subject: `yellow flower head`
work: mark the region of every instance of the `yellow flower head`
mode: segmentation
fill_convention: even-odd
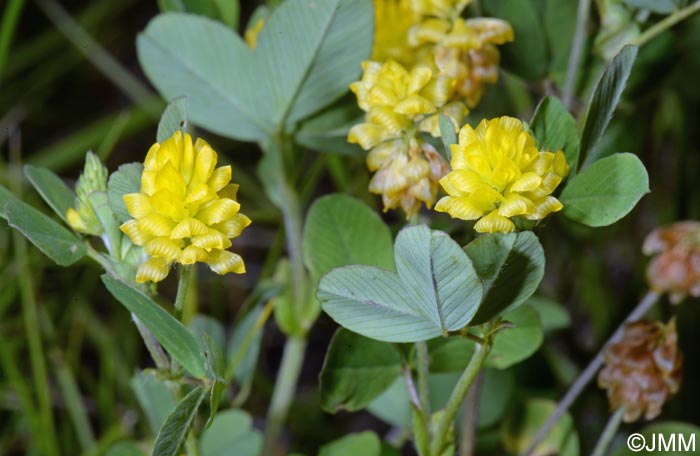
[[[516,228],[511,218],[520,216],[530,220],[541,220],[550,213],[562,210],[562,203],[551,195],[570,170],[562,151],[552,152],[538,150],[534,139],[520,120],[508,116],[489,120],[483,120],[475,130],[469,125],[464,126],[459,133],[459,143],[452,146],[451,171],[439,182],[449,196],[443,197],[434,208],[438,211],[449,213],[452,217],[467,220],[478,220],[474,228],[478,232],[511,232]]]
[[[456,80],[455,92],[460,96],[465,97],[469,106],[473,107],[478,103],[485,90],[486,84],[495,84],[498,80],[500,54],[497,46],[514,40],[514,33],[510,24],[500,19],[487,18],[467,19],[457,18],[451,21],[434,18],[428,18],[410,30],[409,41],[413,46],[431,45],[434,63],[441,73]]]
[[[418,16],[411,7],[410,0],[374,0],[375,14],[375,34],[372,55],[372,60],[381,62],[389,60],[394,60],[404,65],[412,65],[416,60],[415,52],[408,43],[407,36],[410,29],[418,20]]]
[[[452,19],[460,16],[465,7],[469,5],[473,0],[411,0],[412,9],[418,14],[424,16],[432,16],[445,19]]]
[[[203,139],[197,139],[193,146],[191,135],[178,132],[161,144],[153,144],[145,159],[140,192],[124,195],[124,199],[128,212],[133,218],[122,225],[121,229],[135,245],[143,246],[146,253],[151,257],[138,268],[136,279],[138,283],[163,281],[173,262],[188,265],[197,262],[207,263],[212,270],[221,275],[232,272],[245,273],[245,267],[241,257],[227,250],[231,245],[230,239],[239,236],[243,229],[250,224],[250,219],[239,212],[240,205],[236,200],[238,185],[231,183],[231,166],[216,167],[217,154]]]
[[[364,73],[361,81],[351,84],[350,88],[356,94],[360,108],[367,112],[366,122],[355,126],[349,132],[348,140],[367,150],[384,141],[401,137],[406,134],[411,134],[418,130],[430,132],[436,135],[437,114],[441,112],[443,107],[447,109],[446,115],[454,114],[464,116],[467,108],[455,109],[455,105],[445,106],[451,95],[455,83],[452,79],[439,75],[428,66],[416,66],[409,71],[397,62],[391,60],[383,64],[371,61],[363,62]],[[460,122],[461,118],[454,121]]]

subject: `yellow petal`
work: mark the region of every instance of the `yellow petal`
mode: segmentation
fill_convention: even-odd
[[[184,249],[180,253],[180,257],[178,262],[185,265],[193,264],[197,262],[203,262],[207,260],[208,256],[207,252],[203,249],[193,245],[189,245]]]
[[[174,239],[181,239],[198,235],[202,235],[208,232],[209,228],[202,221],[192,218],[187,218],[178,223],[173,229],[170,236]]]
[[[348,142],[352,143],[359,144],[361,148],[368,150],[381,142],[385,139],[385,128],[379,125],[370,123],[360,123],[351,128],[348,134]]]
[[[207,259],[207,263],[211,269],[213,271],[220,275],[223,275],[232,272],[238,274],[246,273],[244,262],[240,256],[229,251],[222,250],[210,253]]]
[[[138,219],[151,213],[153,210],[148,196],[141,193],[132,193],[123,195],[123,200],[127,210],[131,216]]]
[[[201,182],[207,182],[210,177],[211,176],[217,161],[217,157],[216,153],[205,141],[198,139],[195,145],[195,149],[197,153],[195,160],[194,171],[192,178],[192,181]]]
[[[181,240],[174,240],[167,237],[158,237],[160,238],[155,238],[146,243],[145,248],[146,253],[152,257],[165,258],[170,261],[174,261],[178,259],[183,244]]]
[[[246,216],[239,213],[230,219],[223,222],[217,224],[213,226],[216,230],[220,231],[225,234],[229,238],[233,238],[238,237],[241,233],[247,226],[251,224],[251,220]]]
[[[192,240],[192,245],[204,249],[208,251],[214,249],[225,249],[231,246],[231,242],[225,234],[214,229],[210,229],[207,233],[202,235],[193,237]]]
[[[151,171],[160,167],[157,160],[158,152],[160,148],[160,144],[156,143],[151,146],[148,152],[144,161],[144,170]]]
[[[129,220],[120,226],[120,230],[127,235],[130,239],[135,245],[142,246],[151,239],[153,236],[145,233],[139,228],[136,220]]]
[[[67,211],[66,216],[68,224],[76,231],[84,233],[88,231],[88,228],[76,210],[70,207]]]
[[[520,178],[513,183],[511,187],[511,191],[520,192],[531,191],[538,187],[542,182],[542,178],[534,172],[527,172],[522,174]]]
[[[196,218],[207,225],[218,223],[231,218],[237,213],[240,207],[240,204],[228,198],[221,198],[210,203],[198,212]]]
[[[158,190],[155,182],[156,172],[148,169],[144,169],[142,173],[141,180],[141,188],[140,192],[150,196],[157,192]]]
[[[197,204],[203,204],[212,200],[216,198],[216,193],[205,183],[201,183],[199,184],[195,183],[189,191],[184,201],[185,205],[189,206]],[[190,210],[190,213],[196,213],[196,211]]]
[[[182,220],[186,215],[186,213],[182,199],[181,199],[174,195],[166,188],[155,193],[150,199],[150,203],[156,213],[164,216],[176,222]]]
[[[498,209],[498,214],[505,217],[511,217],[519,215],[523,215],[531,213],[535,207],[531,200],[517,193],[510,193],[505,198]]]
[[[218,194],[219,198],[225,198],[230,199],[237,202],[237,193],[239,188],[239,184],[228,184],[220,190],[219,189]]]
[[[435,210],[439,212],[447,212],[451,217],[466,220],[475,220],[482,216],[489,208],[484,206],[482,202],[473,199],[468,197],[451,197],[447,196],[440,199],[435,206]]]
[[[186,134],[182,146],[182,156],[179,169],[182,175],[185,182],[188,183],[191,181],[193,172],[194,162],[194,158],[195,154],[194,149],[192,142],[191,136],[188,134]]]
[[[562,203],[556,198],[551,196],[549,196],[539,201],[535,201],[535,206],[533,210],[527,217],[528,219],[533,220],[537,220],[545,218],[549,213],[560,211],[563,207]]]
[[[216,168],[207,182],[207,184],[214,192],[218,192],[220,190],[230,182],[232,174],[231,166],[221,166],[223,167]]]
[[[474,226],[475,231],[483,233],[503,232],[505,233],[514,231],[515,227],[514,223],[509,219],[500,215],[494,210],[486,216],[480,219]]]
[[[171,219],[160,214],[152,213],[138,220],[137,221],[137,226],[139,230],[148,235],[155,236],[169,236],[172,230],[175,226],[175,222]]]
[[[168,275],[171,263],[167,260],[162,258],[151,258],[140,265],[137,271],[136,278],[136,283],[154,282],[158,282],[164,279]]]

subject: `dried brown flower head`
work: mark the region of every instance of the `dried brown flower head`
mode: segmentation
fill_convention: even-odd
[[[643,252],[648,255],[656,254],[647,268],[647,279],[651,288],[656,291],[663,292],[668,292],[672,302],[679,303],[688,295],[700,298],[700,222],[690,221],[684,221],[656,229],[646,237],[643,247]]]
[[[612,410],[625,406],[624,418],[624,422],[634,422],[642,416],[649,421],[659,415],[665,402],[680,389],[682,374],[682,357],[678,345],[675,318],[667,324],[659,322],[641,321],[631,323],[626,326],[622,340],[609,346],[605,352],[605,364],[598,376],[598,385],[606,390]]]

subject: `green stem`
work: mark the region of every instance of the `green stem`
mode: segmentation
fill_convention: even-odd
[[[429,357],[427,345],[426,341],[416,342],[416,344],[418,383],[418,388],[421,412],[429,421],[431,414],[430,407],[428,379],[429,369]]]
[[[174,305],[174,309],[175,317],[179,320],[181,320],[190,282],[191,274],[192,276],[192,265],[180,265],[179,270],[179,277],[176,298]]]
[[[436,456],[440,455],[445,445],[445,440],[452,425],[460,406],[481,369],[487,357],[490,350],[490,337],[488,336],[485,344],[475,344],[475,350],[470,361],[452,392],[438,424],[431,446],[431,455]]]
[[[568,63],[566,77],[562,95],[562,100],[565,107],[570,111],[574,95],[577,75],[582,55],[588,28],[588,21],[590,13],[591,0],[579,0],[576,27]]]
[[[700,11],[700,0],[699,0],[681,9],[676,11],[643,32],[634,42],[634,44],[641,47],[642,46],[673,26],[679,22]]]
[[[61,392],[83,452],[89,451],[96,446],[96,442],[87,412],[73,373],[63,360],[63,355],[58,350],[51,354],[56,370],[56,375]]]
[[[265,455],[270,455],[274,454],[274,448],[283,424],[285,420],[295,392],[297,383],[304,357],[307,341],[305,337],[290,336],[287,340],[285,347],[281,366],[277,376],[277,380],[271,402],[268,410],[265,437],[262,454]]]
[[[599,439],[591,456],[604,456],[615,436],[624,415],[624,407],[620,407],[612,414],[605,427]]]

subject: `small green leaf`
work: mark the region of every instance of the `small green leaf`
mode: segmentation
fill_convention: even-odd
[[[262,437],[258,431],[252,427],[252,419],[246,412],[239,410],[226,410],[219,413],[211,426],[203,431],[200,441],[201,445],[201,456],[258,456],[262,449]]]
[[[487,428],[499,422],[514,402],[515,384],[515,376],[512,370],[502,370],[491,368],[483,368],[483,379],[480,384],[481,388],[478,403],[478,425],[479,429]]]
[[[542,18],[545,33],[548,41],[550,65],[549,72],[550,76],[558,86],[562,87],[565,82],[567,68],[573,40],[576,28],[577,6],[578,2],[574,1],[550,0],[544,0],[545,2]]]
[[[196,314],[190,321],[187,326],[190,332],[194,335],[197,340],[203,340],[205,333],[212,339],[214,343],[222,347],[225,345],[225,330],[222,324],[217,320],[208,316],[200,314]]]
[[[145,372],[138,372],[130,379],[130,385],[138,402],[146,417],[152,432],[155,433],[161,428],[167,417],[174,409],[176,405],[172,397],[172,394],[167,385],[155,377]]]
[[[143,165],[140,163],[130,163],[119,166],[121,167],[111,175],[108,182],[107,191],[109,205],[120,223],[124,223],[132,218],[126,208],[123,198],[124,195],[130,193],[139,193],[141,186],[141,177],[143,170]]]
[[[262,341],[263,332],[262,327],[258,328],[251,341],[245,341],[250,332],[256,325],[264,310],[264,305],[258,305],[247,313],[237,324],[234,329],[226,350],[228,363],[230,364],[238,354],[239,349],[243,349],[245,353],[233,373],[234,377],[245,386],[251,385],[258,360]],[[243,343],[248,343],[247,347],[243,347]]]
[[[304,261],[315,283],[323,275],[338,267],[356,264],[375,266],[385,269],[393,269],[392,237],[389,228],[373,210],[358,200],[346,195],[337,194],[322,197],[316,200],[308,212],[303,235],[303,243]]]
[[[477,310],[482,296],[482,288],[469,258],[450,237],[440,231],[432,231],[423,225],[403,229],[397,237],[395,244],[395,258],[397,273],[373,267],[355,265],[335,269],[321,279],[317,296],[325,311],[337,322],[348,329],[374,339],[392,342],[413,342],[431,339],[447,332],[461,329],[469,323]]]
[[[185,441],[189,432],[193,425],[198,409],[208,392],[201,387],[197,387],[188,393],[177,405],[175,409],[167,418],[155,439],[152,456],[177,456]]]
[[[361,410],[389,387],[400,374],[402,361],[401,356],[397,349],[390,344],[373,340],[347,330],[340,328],[332,338],[320,376],[321,401],[324,410],[333,413],[341,409],[352,411]]]
[[[75,195],[61,179],[49,169],[30,165],[25,165],[24,172],[28,179],[44,200],[64,222],[67,222],[66,214],[69,208],[73,207]]]
[[[179,131],[186,132],[188,127],[187,122],[187,115],[188,101],[187,97],[178,97],[168,104],[161,117],[158,125],[157,134],[157,142],[161,143],[170,138],[175,132]]]
[[[556,408],[556,402],[546,399],[529,399],[525,404],[513,410],[511,414],[503,421],[501,428],[502,442],[509,454],[520,454],[527,450],[539,430]],[[567,412],[557,423],[542,443],[537,446],[534,454],[544,455],[579,456],[579,439],[571,417]]]
[[[9,197],[4,206],[4,214],[10,226],[18,230],[40,250],[57,264],[63,266],[68,266],[75,263],[86,254],[86,248],[81,239],[35,208],[13,197]]]
[[[504,315],[502,319],[511,323],[513,327],[503,329],[495,335],[492,348],[484,365],[501,369],[505,369],[526,359],[533,355],[541,345],[543,341],[543,332],[538,313],[526,304]]]
[[[381,442],[375,433],[368,431],[360,433],[347,435],[321,447],[318,454],[320,456],[379,456],[381,453]]]
[[[207,362],[200,345],[193,335],[176,319],[147,296],[141,292],[120,281],[105,274],[101,276],[102,280],[110,293],[141,321],[153,334],[160,344],[186,369],[197,378],[207,378],[206,368]]]
[[[538,312],[542,325],[544,331],[551,331],[568,328],[571,324],[571,317],[565,308],[558,303],[548,298],[541,296],[533,296],[528,299],[527,304]]]
[[[471,242],[464,249],[471,260],[484,286],[484,293],[482,302],[476,315],[473,319],[472,324],[479,324],[488,321],[502,313],[515,309],[527,300],[537,289],[544,275],[545,258],[543,249],[533,232],[526,232],[502,234],[498,233],[483,235]]]
[[[630,212],[644,195],[649,192],[649,181],[646,169],[642,163],[634,154],[626,153],[618,153],[595,162],[571,180],[563,190],[560,199],[564,207],[562,212],[567,218],[591,227],[608,226],[618,221]]]
[[[444,115],[439,115],[439,124],[442,141],[444,149],[444,156],[448,162],[451,160],[451,146],[458,143],[457,135],[455,131],[455,126],[452,121],[448,117]]]
[[[527,80],[532,81],[540,79],[546,75],[548,68],[548,59],[547,38],[545,34],[545,28],[539,15],[539,9],[534,0],[498,0],[482,2],[485,16],[496,17],[508,21],[514,28],[515,40],[503,46],[501,62],[504,68]]]
[[[599,156],[596,146],[604,133],[613,115],[617,105],[624,90],[634,64],[638,50],[637,46],[628,45],[623,48],[606,69],[594,89],[590,102],[583,131],[581,136],[580,155],[582,161],[581,170],[596,161]]]
[[[562,149],[570,167],[570,177],[574,176],[577,171],[580,146],[576,121],[556,97],[545,97],[539,104],[531,122],[530,128],[537,141],[539,149],[555,152]]]

